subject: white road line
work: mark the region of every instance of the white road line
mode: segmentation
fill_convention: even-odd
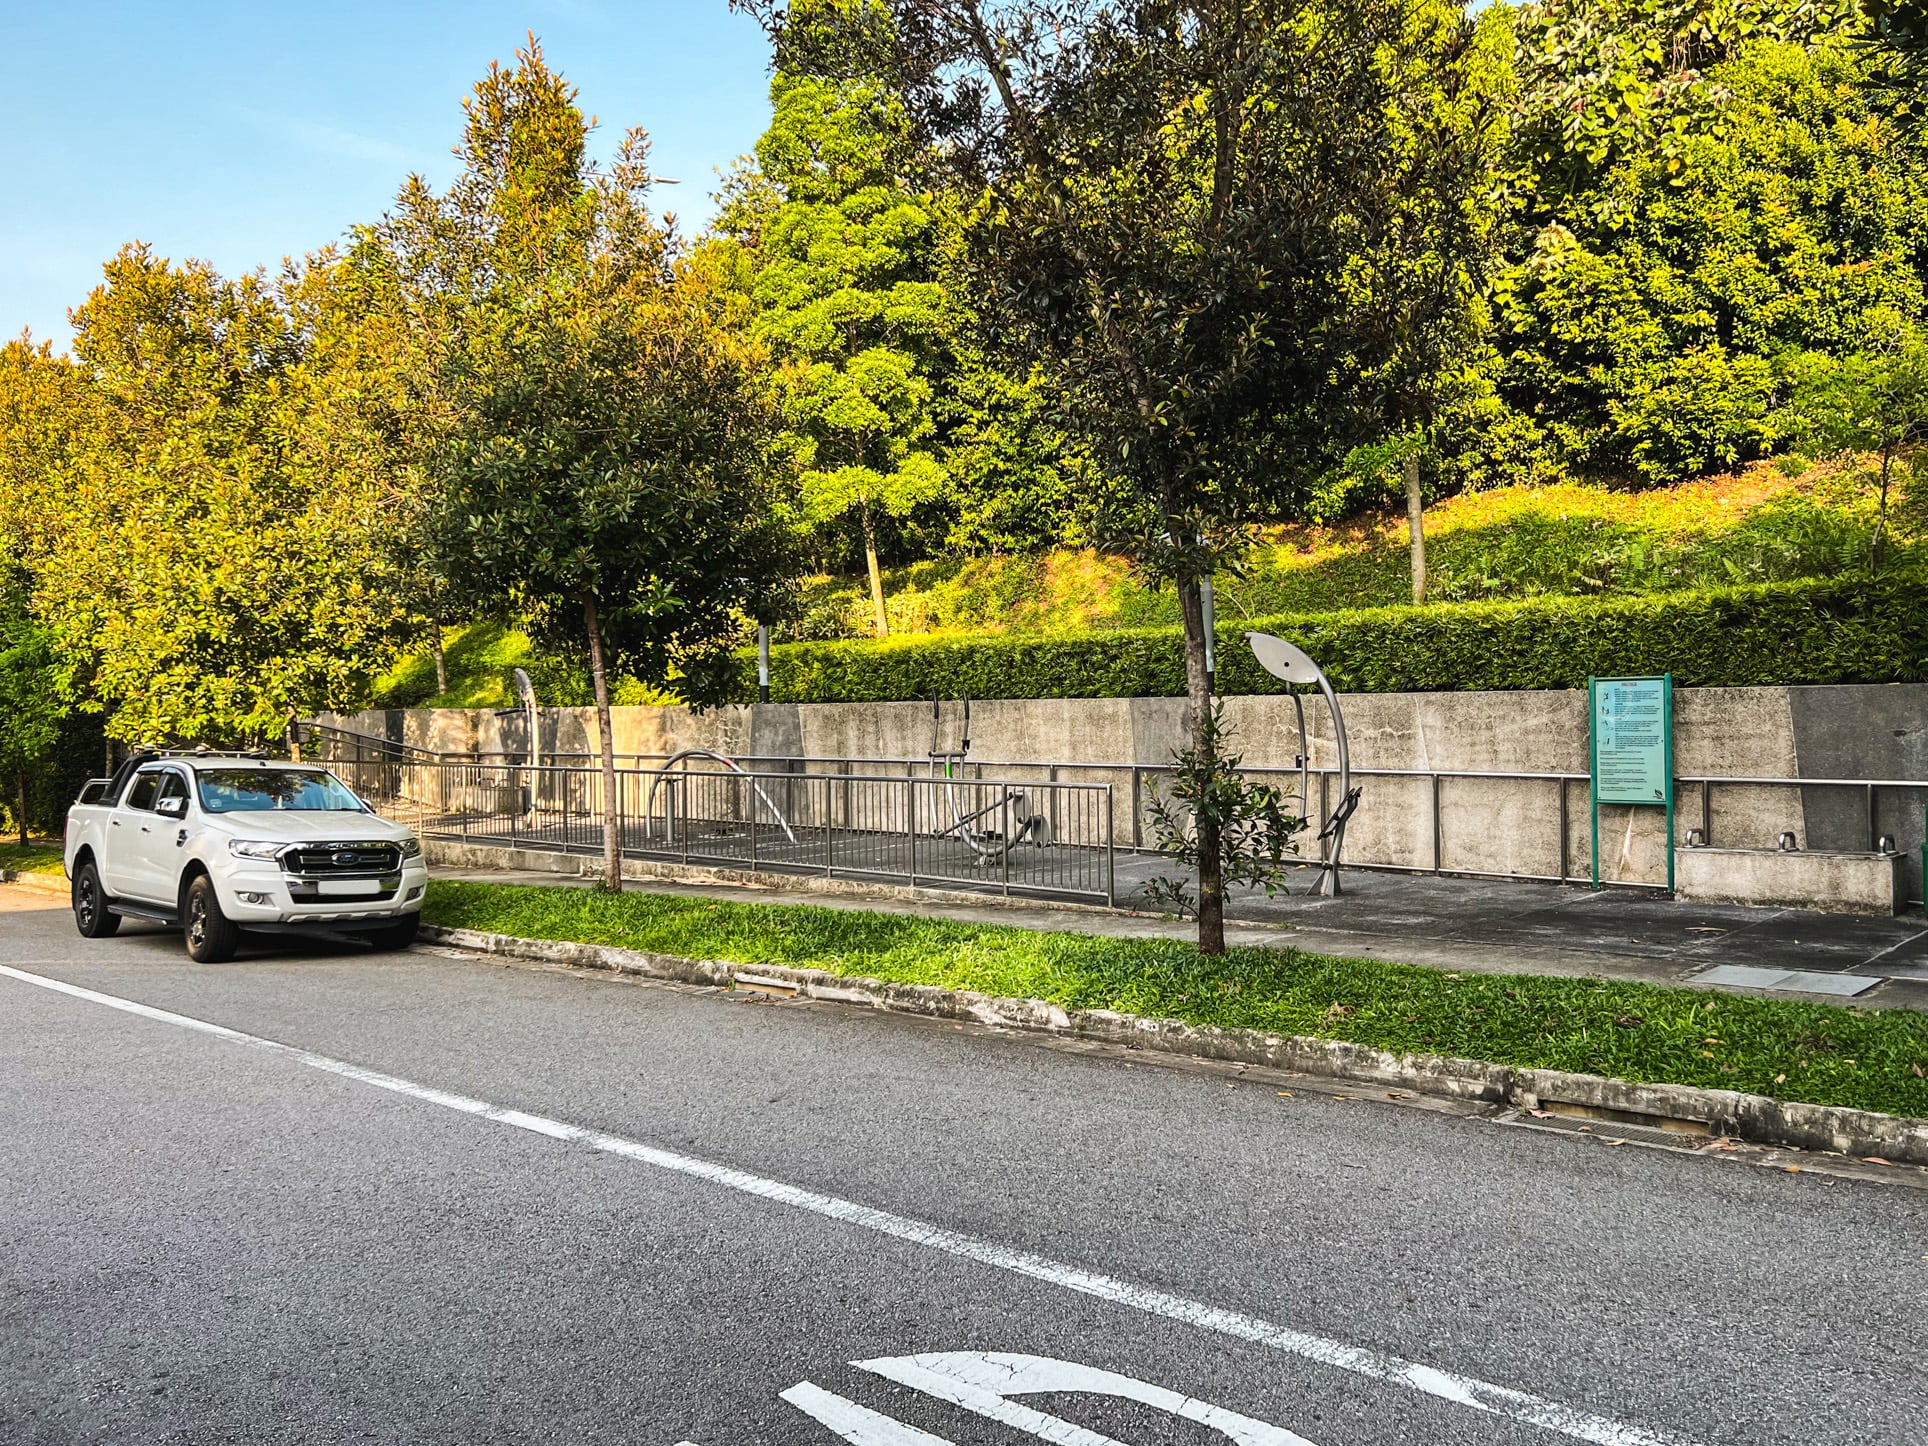
[[[891,1213],[654,1146],[445,1091],[286,1044],[0,964],[0,975],[134,1015],[279,1055],[304,1066],[466,1114],[623,1157],[1145,1313],[1262,1346],[1322,1365],[1599,1446],[1692,1446],[1685,1438],[1620,1422],[1549,1399],[1293,1329]]]

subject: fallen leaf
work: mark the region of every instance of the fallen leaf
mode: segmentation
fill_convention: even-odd
[[[1292,1092],[1286,1091],[1279,1091],[1275,1093],[1280,1097],[1285,1098],[1293,1098]]]
[[[1532,1117],[1542,1119],[1551,1117],[1551,1112],[1535,1109],[1527,1111]]]
[[[1783,1171],[1789,1173],[1798,1173],[1802,1172],[1803,1167],[1796,1165],[1787,1165],[1782,1167]]]
[[[1864,1162],[1883,1166],[1892,1167],[1891,1161],[1881,1157],[1869,1156],[1871,1157],[1864,1157]]]
[[[1924,1072],[1920,1064],[1914,1064],[1912,1067],[1913,1074],[1918,1078],[1928,1077],[1924,1076]]]
[[[1787,1077],[1785,1073],[1776,1075],[1774,1083],[1778,1084],[1785,1083]]]

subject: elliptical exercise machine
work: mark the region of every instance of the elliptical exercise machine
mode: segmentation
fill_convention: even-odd
[[[934,813],[938,787],[943,788],[951,819],[950,826],[933,829],[933,838],[958,838],[980,862],[995,863],[1018,844],[1029,843],[1042,849],[1056,843],[1051,823],[1045,815],[1029,812],[1026,791],[963,778],[970,750],[970,701],[967,695],[962,701],[961,736],[957,748],[943,748],[942,701],[932,698],[932,741],[929,756],[929,775],[932,781]],[[1000,790],[998,796],[978,807],[984,788]]]

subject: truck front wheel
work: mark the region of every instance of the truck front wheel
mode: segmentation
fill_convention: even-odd
[[[71,901],[78,933],[86,938],[105,938],[116,934],[122,921],[120,915],[111,911],[94,862],[89,859],[82,863],[72,882]]]
[[[239,929],[221,910],[213,882],[206,874],[195,876],[188,889],[183,912],[183,923],[187,954],[197,962],[223,962],[234,957],[239,941]]]

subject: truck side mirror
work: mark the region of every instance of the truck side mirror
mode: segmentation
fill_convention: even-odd
[[[170,797],[160,800],[155,807],[156,813],[161,816],[178,820],[185,816],[187,809],[187,799],[179,797]]]

